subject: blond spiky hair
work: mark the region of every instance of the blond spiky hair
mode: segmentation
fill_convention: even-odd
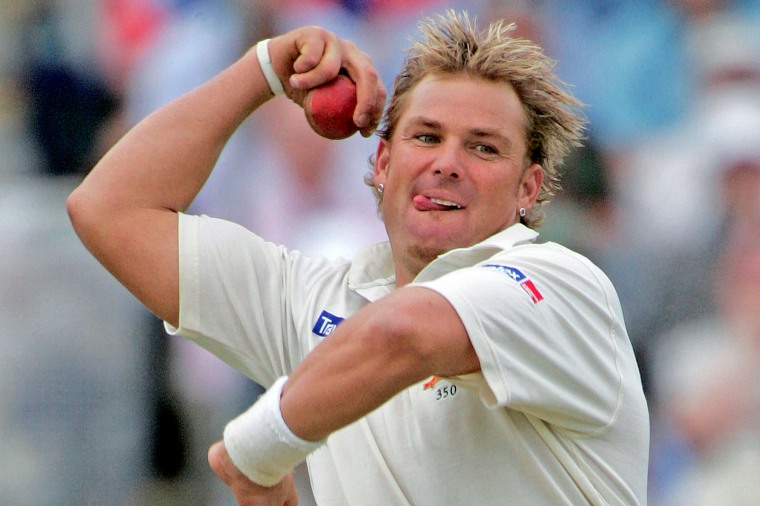
[[[395,81],[394,90],[378,131],[380,137],[388,139],[392,138],[410,91],[428,75],[453,75],[462,74],[511,85],[521,102],[527,118],[527,155],[531,162],[542,165],[544,178],[535,206],[523,220],[526,225],[537,228],[545,218],[542,207],[559,187],[559,168],[564,158],[573,147],[580,146],[586,121],[579,111],[581,104],[566,89],[554,72],[555,62],[546,56],[541,48],[531,41],[509,36],[516,26],[501,20],[491,23],[486,31],[480,31],[467,14],[449,10],[446,14],[424,20],[419,24],[423,39],[414,42]]]

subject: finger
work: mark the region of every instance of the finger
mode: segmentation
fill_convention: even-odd
[[[357,86],[357,104],[354,114],[354,123],[358,126],[365,137],[371,135],[381,118],[386,96],[385,88],[369,57],[364,53],[360,51],[350,41],[344,41],[344,52],[346,56],[344,67]]]
[[[299,502],[297,491],[292,473],[289,473],[286,477],[283,482],[287,495],[287,499],[284,506],[298,506]]]
[[[315,36],[311,34],[305,34],[296,41],[298,55],[294,61],[293,66],[293,71],[297,74],[305,74],[317,67],[320,63],[322,59],[328,43],[326,39],[329,35],[325,33],[324,38]]]
[[[332,80],[338,75],[341,67],[342,56],[340,42],[336,35],[325,30],[316,28],[312,31],[305,32],[301,38],[296,42],[299,50],[299,55],[293,65],[294,73],[290,78],[289,84],[294,88],[304,90],[313,88]]]
[[[359,127],[363,134],[369,130],[370,132],[374,130],[373,119],[375,118],[380,84],[376,74],[371,73],[361,78],[357,83],[357,105],[353,116],[355,124]]]
[[[386,91],[382,82],[378,81],[379,87],[377,92],[375,105],[369,122],[367,126],[360,129],[361,136],[367,137],[371,136],[377,128],[382,118],[386,99]]]
[[[225,484],[231,485],[232,479],[227,472],[224,459],[226,452],[223,441],[219,441],[210,447],[207,456],[210,467]]]

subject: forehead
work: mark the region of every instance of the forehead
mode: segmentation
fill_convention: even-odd
[[[512,137],[524,138],[527,124],[527,117],[517,94],[509,84],[460,74],[452,76],[429,75],[425,77],[409,92],[399,118],[399,126],[425,119],[431,120],[450,128],[499,130]]]

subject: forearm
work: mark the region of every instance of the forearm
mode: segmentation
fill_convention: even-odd
[[[125,135],[102,159],[68,199],[67,209],[77,234],[88,249],[115,277],[155,314],[174,325],[178,325],[179,303],[178,231],[177,212],[183,211],[191,204],[209,176],[225,143],[246,117],[272,95],[259,67],[255,51],[250,52],[213,79],[148,116]]]
[[[275,483],[331,433],[368,414],[405,389],[432,375],[451,376],[473,372],[479,369],[479,362],[457,313],[443,297],[426,288],[412,288],[397,291],[367,306],[343,323],[317,346],[284,383],[280,379],[253,407],[230,423],[225,430],[225,444],[235,464],[252,480],[268,486]]]
[[[384,347],[377,346],[384,339],[381,334],[368,335],[379,329],[370,322],[355,318],[347,320],[315,348],[301,365],[288,377],[279,378],[250,409],[227,425],[224,432],[225,448],[236,467],[253,482],[268,487],[274,486],[296,465],[323,444],[328,435],[362,417],[381,405],[408,386],[426,377],[425,369],[415,364],[414,352],[395,357],[393,342]]]
[[[143,223],[151,227],[157,212],[172,213],[185,210],[201,190],[229,138],[249,115],[273,95],[254,47],[235,63],[211,80],[148,116],[130,131],[108,152],[71,196],[67,204],[74,225],[84,242],[98,256],[119,233],[103,233],[104,225],[121,224],[125,232],[140,231]],[[352,45],[319,28],[306,27],[272,39],[264,54],[271,56],[272,80],[281,82],[289,99],[301,105],[307,90],[332,80],[344,66],[357,82],[357,105],[354,116],[362,118],[362,132],[367,135],[373,130],[382,111],[385,93],[369,60]],[[111,254],[105,250],[104,258]]]
[[[77,192],[87,194],[91,205],[101,205],[121,213],[135,208],[182,211],[189,206],[209,176],[225,143],[246,117],[272,96],[258,66],[255,51],[249,51],[246,55],[213,79],[148,116],[123,137],[96,166]]]
[[[187,209],[204,185],[229,137],[251,113],[273,96],[254,47],[235,63],[211,80],[165,106],[140,122],[109,151],[68,199],[67,209],[77,234],[93,255],[126,287],[155,314],[176,326],[179,318],[178,212]],[[370,60],[351,44],[320,28],[305,27],[271,39],[268,50],[273,70],[272,81],[279,80],[288,98],[301,105],[307,91],[332,79],[345,67],[357,84],[357,105],[355,115],[364,119],[361,132],[367,135],[373,130],[382,111],[385,93]]]

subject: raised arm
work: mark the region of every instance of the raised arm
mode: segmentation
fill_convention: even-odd
[[[208,178],[224,146],[234,132],[249,115],[273,96],[253,48],[235,63],[211,80],[148,116],[124,136],[103,158],[67,200],[67,209],[76,232],[93,255],[149,309],[163,319],[177,326],[179,312],[177,213],[187,209]],[[334,78],[343,66],[357,84],[357,107],[353,117],[364,135],[369,135],[377,124],[385,97],[385,92],[369,59],[353,45],[320,28],[308,27],[289,32],[270,41],[269,52],[275,72],[282,81],[287,97],[301,105],[307,90]]]

